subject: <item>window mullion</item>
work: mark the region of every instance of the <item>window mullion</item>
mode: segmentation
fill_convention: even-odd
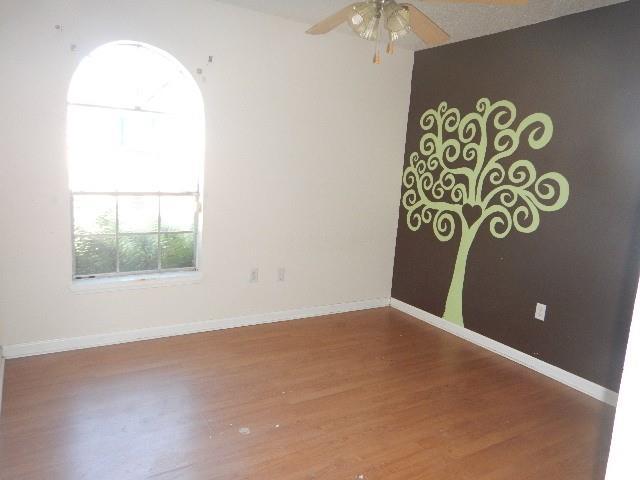
[[[201,212],[201,201],[199,191],[194,196],[196,205],[194,215],[192,228],[193,232],[193,241],[192,245],[193,253],[193,266],[197,268],[198,260],[198,230],[199,220]]]
[[[119,233],[119,197],[115,195],[116,205],[115,215],[116,217],[115,231],[116,253],[116,273],[120,273],[120,256]]]
[[[160,241],[161,221],[161,195],[158,195],[158,207],[157,242],[157,265],[159,273],[162,267],[161,262],[161,245]]]
[[[71,203],[70,201],[71,207],[71,233],[72,255],[72,278],[76,278],[75,277],[77,273],[76,268],[77,268],[76,263],[76,240],[75,225],[76,221],[75,216],[75,200],[73,192],[71,192]]]

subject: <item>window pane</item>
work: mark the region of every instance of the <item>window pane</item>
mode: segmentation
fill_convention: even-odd
[[[157,127],[157,117],[163,114],[143,112],[123,112],[121,116],[122,147],[131,151],[146,152],[154,152],[158,151],[158,147],[161,147],[164,142],[164,137],[157,134],[161,133]]]
[[[87,234],[96,234],[115,233],[116,215],[116,197],[110,196],[75,195],[73,199],[74,213],[73,211],[74,231],[76,235]]]
[[[78,191],[116,191],[143,192],[166,191],[196,191],[204,138],[202,98],[196,84],[185,68],[167,54],[150,46],[128,42],[119,42],[105,45],[95,50],[80,63],[73,77],[69,91],[68,142],[70,156],[72,189]]]
[[[159,200],[157,196],[124,196],[119,198],[118,203],[118,212],[119,232],[128,233],[148,233],[157,231],[158,227],[158,214]]]
[[[165,232],[190,231],[194,231],[194,224],[196,204],[195,197],[191,196],[165,196],[160,199],[161,211],[161,231]]]
[[[116,271],[116,257],[115,236],[109,235],[103,236],[76,236],[74,240],[75,260],[75,275],[92,275],[106,273],[112,273]]]
[[[184,268],[195,267],[194,250],[194,235],[190,233],[188,234],[161,234],[161,268],[165,269],[170,268]]]
[[[67,141],[68,145],[70,172],[70,184],[73,191],[113,191],[117,188],[120,144],[121,132],[119,113],[114,110],[76,106],[69,106],[68,115]]]
[[[68,98],[70,102],[116,106],[131,108],[136,107],[159,110],[180,112],[202,101],[194,94],[193,81],[184,68],[161,51],[149,46],[127,42],[120,42],[105,45],[95,50],[81,62],[74,76]]]
[[[158,251],[157,234],[145,234],[141,235],[119,235],[119,263],[121,272],[126,272],[152,270],[157,270],[158,266]]]

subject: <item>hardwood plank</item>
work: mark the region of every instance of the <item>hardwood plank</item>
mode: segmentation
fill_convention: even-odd
[[[214,479],[355,479],[408,480],[412,479],[463,480],[601,479],[603,475],[614,410],[563,385],[394,310],[389,308],[322,317],[11,360],[6,363],[4,402],[0,424],[0,479]]]

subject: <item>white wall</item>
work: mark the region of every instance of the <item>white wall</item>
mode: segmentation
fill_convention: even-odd
[[[371,65],[372,48],[370,43],[338,33],[321,38],[304,35],[305,25],[205,0],[3,0],[0,4],[0,206],[0,291],[0,318],[5,322],[4,345],[80,336],[383,297],[390,293],[400,181],[413,56],[402,50],[379,66]],[[82,56],[103,43],[123,39],[147,42],[171,53],[193,72],[202,66],[207,82],[199,79],[206,105],[207,131],[202,267],[203,281],[197,284],[80,295],[71,291],[70,213],[65,152],[65,101],[69,81]],[[247,276],[254,265],[262,270],[259,284],[249,284]],[[276,283],[276,268],[287,267],[287,282]],[[207,56],[214,55],[214,65],[206,66]],[[65,25],[61,33],[53,27],[57,24]]]
[[[606,480],[626,480],[633,477],[633,472],[638,470],[638,432],[640,428],[640,413],[637,408],[640,403],[640,289],[636,295],[634,310],[627,347],[625,362],[617,407],[614,427],[607,468]]]

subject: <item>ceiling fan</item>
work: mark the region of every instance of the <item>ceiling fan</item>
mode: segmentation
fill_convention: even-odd
[[[374,41],[376,45],[374,59],[375,64],[381,63],[381,57],[379,52],[378,45],[383,33],[383,28],[388,34],[387,54],[394,54],[394,42],[410,32],[414,33],[428,45],[439,45],[449,40],[449,35],[424,13],[410,3],[399,3],[394,0],[365,0],[346,7],[311,27],[306,33],[316,35],[327,33],[346,22],[363,39]],[[527,0],[439,0],[450,3],[470,3],[490,5],[522,5],[527,4]]]

